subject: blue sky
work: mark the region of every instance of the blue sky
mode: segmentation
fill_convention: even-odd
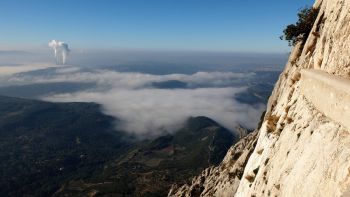
[[[307,5],[312,5],[313,0],[271,0],[267,1],[255,0],[232,0],[228,1],[212,0],[99,0],[61,0],[57,1],[49,0],[0,0],[0,50],[38,48],[43,48],[50,39],[58,39],[69,43],[71,48],[80,49],[134,49],[157,50],[189,50],[212,51],[255,52],[269,53],[273,52],[284,53],[289,50],[287,43],[278,39],[285,25],[295,22],[298,9]]]

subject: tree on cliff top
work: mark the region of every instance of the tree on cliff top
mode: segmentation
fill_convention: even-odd
[[[295,24],[291,24],[286,27],[283,32],[285,34],[280,37],[281,40],[287,40],[290,46],[294,46],[297,43],[301,41],[304,42],[306,41],[311,31],[311,30],[319,12],[319,9],[314,8],[310,7],[310,8],[306,7],[302,9],[301,8],[298,14],[298,20]]]

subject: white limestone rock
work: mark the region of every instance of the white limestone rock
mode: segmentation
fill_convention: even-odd
[[[319,197],[347,196],[350,192],[350,134],[347,122],[350,122],[350,117],[331,114],[332,109],[326,109],[317,101],[317,97],[310,97],[309,93],[302,92],[300,87],[307,87],[300,73],[304,69],[317,69],[342,78],[344,80],[350,80],[350,0],[317,0],[314,6],[320,8],[319,16],[308,39],[304,45],[300,44],[294,47],[288,62],[277,83],[269,100],[263,125],[258,132],[245,138],[229,151],[225,159],[219,167],[207,169],[199,176],[193,179],[192,184],[173,188],[168,196],[225,196],[250,197],[273,196],[292,197],[296,196]],[[237,161],[232,160],[232,156],[239,151],[243,151]],[[337,102],[341,109],[349,110],[344,102]],[[338,88],[337,93],[345,98],[349,95]],[[198,186],[199,190],[195,193],[193,189]],[[315,95],[324,96],[319,92],[315,92]],[[244,148],[236,148],[241,145],[245,144]],[[236,173],[241,172],[243,167],[243,175]],[[317,84],[312,84],[317,88]],[[330,86],[330,90],[335,89]]]

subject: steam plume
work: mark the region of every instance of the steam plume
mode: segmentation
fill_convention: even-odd
[[[48,45],[54,50],[55,57],[56,59],[56,63],[59,64],[65,64],[67,59],[68,53],[69,55],[70,49],[68,48],[68,44],[67,44],[64,42],[56,40],[51,40]]]

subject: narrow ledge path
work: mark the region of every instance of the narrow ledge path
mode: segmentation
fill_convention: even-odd
[[[320,111],[328,117],[350,129],[350,80],[342,77],[336,76],[320,70],[309,69],[305,69],[301,71],[301,91],[304,96]]]

